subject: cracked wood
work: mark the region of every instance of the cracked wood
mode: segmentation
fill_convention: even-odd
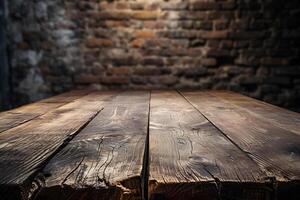
[[[47,176],[46,181],[46,185],[38,195],[38,199],[79,199],[83,198],[104,199],[141,199],[141,183],[143,163],[143,159],[147,134],[149,103],[150,94],[146,91],[132,91],[119,94],[105,103],[104,108],[99,115],[94,118],[78,135],[48,163],[43,172]]]
[[[224,198],[229,193],[239,188],[240,183],[249,183],[244,185],[243,192],[236,194],[232,194],[231,198],[249,198],[246,192],[254,188],[261,189],[252,193],[252,197],[258,197],[255,199],[263,199],[270,195],[268,191],[263,189],[265,181],[266,174],[261,171],[256,163],[252,160],[229,140],[178,93],[174,91],[159,91],[152,92],[150,108],[149,145],[150,162],[149,171],[149,195],[150,199],[181,199],[185,198],[190,199],[216,199],[220,197]],[[228,185],[229,182],[236,182],[237,184]],[[251,183],[257,183],[257,185],[251,185]]]
[[[300,177],[300,136],[295,133],[293,129],[289,130],[288,127],[287,120],[282,120],[283,122],[281,127],[271,119],[265,120],[264,117],[257,117],[258,114],[254,114],[251,112],[257,112],[257,109],[251,109],[251,106],[246,109],[240,107],[226,100],[215,95],[215,92],[183,92],[183,95],[202,113],[229,138],[255,161],[268,176],[275,181],[276,185],[277,195],[284,198],[291,197],[288,199],[299,199],[300,195],[297,191],[299,191],[300,187],[299,181]],[[296,188],[288,189],[292,182],[295,182]],[[283,119],[285,115],[278,117],[278,124],[281,118]],[[290,117],[290,121],[297,120]],[[280,116],[280,112],[276,113]]]
[[[156,91],[150,96],[150,91],[100,92],[78,91],[67,93],[10,111],[15,114],[17,122],[2,122],[9,127],[0,134],[0,199],[20,199],[24,200],[35,199],[99,199],[120,200],[149,198],[154,200],[165,199],[220,199],[224,200],[235,199],[278,199],[287,199],[296,200],[300,199],[299,162],[299,114],[282,109],[241,95],[226,91],[186,92]],[[148,132],[150,127],[150,138]]]
[[[103,108],[103,99],[110,97],[113,93],[101,93],[95,92],[65,105],[34,119],[29,122],[3,132],[0,135],[0,139],[1,143],[0,148],[0,194],[3,199],[16,199],[20,198],[24,199],[28,199],[33,191],[31,191],[36,189],[36,183],[32,184],[34,177],[45,162],[69,139],[76,133]]]

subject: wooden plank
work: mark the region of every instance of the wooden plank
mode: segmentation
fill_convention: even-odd
[[[143,159],[145,148],[147,135],[150,92],[142,91],[132,91],[130,92],[123,92],[110,101],[105,104],[103,109],[100,114],[96,117],[63,149],[48,163],[43,172],[47,176],[45,186],[38,195],[37,199],[45,200],[50,199],[123,199],[141,199],[141,180],[143,164]]]
[[[249,112],[262,120],[267,121],[279,127],[295,133],[296,134],[300,135],[300,114],[295,112],[284,109],[267,103],[259,101],[249,97],[228,91],[217,91],[209,93],[223,99],[235,105],[244,110]]]
[[[4,131],[29,121],[41,115],[62,105],[64,104],[62,103],[55,103],[51,104],[45,103],[33,103],[35,104],[30,104],[13,110],[0,113],[0,133]]]
[[[202,113],[229,138],[254,160],[257,162],[261,169],[267,173],[269,177],[273,177],[276,185],[278,195],[285,198],[289,195],[289,199],[299,199],[300,195],[300,189],[299,185],[300,175],[300,137],[292,132],[277,126],[267,121],[262,120],[254,115],[243,109],[228,102],[214,96],[209,92],[183,92],[182,94]],[[291,185],[293,189],[288,189],[287,185]]]
[[[70,102],[79,98],[92,92],[92,90],[87,90],[87,89],[85,90],[73,90],[69,92],[64,93],[48,98],[44,99],[38,102],[47,103],[65,103]]]
[[[72,92],[65,93],[61,95],[56,96],[31,104],[20,107],[15,109],[0,113],[0,133],[11,128],[12,128],[29,121],[56,108],[65,104],[81,97],[88,93],[88,91],[70,91]],[[47,103],[47,102],[51,102],[52,103]]]
[[[211,123],[177,92],[173,91],[157,91],[151,93],[149,137],[149,195],[150,199],[221,199],[266,199],[271,196],[270,189],[267,184],[266,175],[250,157],[239,149],[216,128]]]
[[[36,176],[42,166],[69,140],[95,116],[103,107],[104,100],[116,93],[99,93],[93,93],[83,97],[34,119],[29,122],[3,132],[0,135],[0,195],[2,199],[29,199],[32,194],[43,184],[43,177],[39,176]]]

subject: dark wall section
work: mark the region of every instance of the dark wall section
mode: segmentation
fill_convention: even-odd
[[[6,5],[4,0],[3,0],[1,1],[0,2],[0,110],[4,110],[10,108],[10,94],[9,73],[9,69],[7,61],[7,53],[6,42],[7,44],[6,37],[6,14],[5,9]]]
[[[11,56],[13,95],[14,105],[22,104],[73,88],[91,87],[100,89],[119,88],[186,88],[209,89],[228,89],[240,92],[259,99],[295,110],[300,110],[300,59],[299,55],[300,45],[300,6],[298,0],[196,0],[190,1],[171,0],[167,1],[159,0],[148,1],[144,0],[115,1],[85,0],[10,0],[9,5],[9,45]]]

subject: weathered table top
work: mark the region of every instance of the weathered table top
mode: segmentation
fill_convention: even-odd
[[[0,199],[112,199],[171,199],[252,199],[300,199],[300,115],[235,93],[224,91],[108,91],[104,92],[88,91],[74,91],[12,110],[0,114]]]

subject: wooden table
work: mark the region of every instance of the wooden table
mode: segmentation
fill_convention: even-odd
[[[250,200],[273,199],[300,199],[300,115],[296,113],[258,101],[242,95],[226,91],[170,91],[74,91],[9,111],[0,113],[0,199],[36,199],[40,200],[57,199],[107,199],[112,200],[121,199],[186,200],[241,199]]]

